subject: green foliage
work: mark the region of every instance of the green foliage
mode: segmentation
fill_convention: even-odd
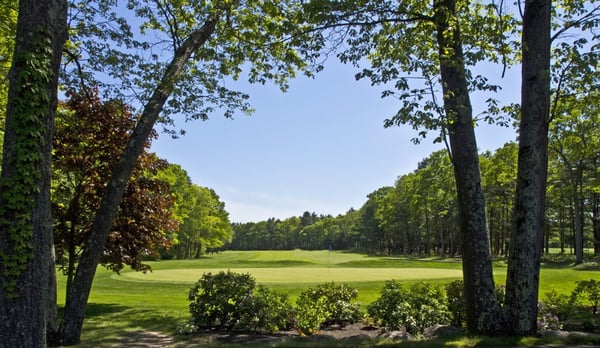
[[[172,249],[162,253],[163,258],[173,257],[182,258],[198,257],[205,253],[207,249],[217,249],[231,241],[233,230],[224,204],[214,190],[193,184],[187,172],[179,165],[172,164],[158,173],[157,178],[169,183],[170,194],[174,196],[176,203],[172,209],[173,214],[180,224],[178,229],[173,233],[172,237],[176,242]]]
[[[17,13],[18,1],[16,0],[1,0],[0,3],[0,139],[4,132],[4,119],[5,115],[8,90],[8,73],[10,68],[15,40],[16,32]],[[2,142],[0,142],[0,154],[2,151]]]
[[[277,293],[261,286],[255,289],[255,279],[249,274],[241,274],[228,271],[218,273],[214,275],[210,273],[204,275],[189,292],[189,298],[192,302],[189,306],[192,317],[192,322],[184,326],[182,330],[188,331],[194,328],[206,328],[233,329],[245,331],[258,331],[275,332],[288,327],[292,309],[287,300],[287,295]]]
[[[201,1],[179,0],[160,1],[158,5],[138,0],[128,0],[125,5],[112,1],[96,3],[79,0],[72,5],[78,9],[71,20],[73,27],[70,37],[74,55],[83,58],[78,67],[74,64],[67,67],[70,74],[65,74],[65,85],[75,85],[82,76],[90,86],[98,84],[103,92],[120,97],[128,93],[139,96],[141,105],[146,104],[170,60],[168,52],[177,52],[191,36],[206,28],[208,22],[215,24],[207,33],[208,39],[193,50],[194,54],[185,63],[183,73],[173,77],[170,97],[161,110],[161,121],[166,129],[176,136],[174,115],[185,115],[186,119],[204,120],[220,109],[226,117],[231,117],[239,110],[245,113],[254,112],[248,102],[249,94],[231,89],[232,84],[223,82],[245,78],[251,83],[263,84],[272,81],[284,91],[287,87],[287,81],[302,72],[310,76],[317,68],[317,55],[312,48],[320,45],[303,22],[303,14],[297,0],[262,1],[244,0],[222,1]],[[83,77],[78,70],[80,66],[84,71]],[[110,82],[100,79],[107,75]]]
[[[543,300],[541,302],[541,306],[544,309],[539,311],[541,313],[550,313],[556,316],[560,320],[565,320],[573,312],[573,308],[570,303],[570,298],[564,294],[560,293],[553,289],[552,291],[546,293]]]
[[[52,208],[54,237],[57,264],[68,274],[73,276],[80,257],[80,250],[84,249],[90,235],[95,213],[100,205],[106,186],[121,152],[126,146],[137,117],[125,103],[119,100],[101,101],[97,90],[83,89],[79,91],[69,90],[57,113],[53,150]],[[120,200],[120,206],[100,260],[101,264],[118,272],[126,265],[145,272],[149,267],[143,263],[143,258],[154,255],[158,248],[171,246],[167,233],[176,230],[178,226],[170,211],[175,202],[170,193],[168,184],[157,178],[155,174],[166,167],[167,163],[148,151],[151,143],[147,141],[131,175],[126,189]]]
[[[50,47],[52,41],[45,32],[40,32],[34,37],[31,49],[14,57],[14,64],[20,67],[20,72],[13,83],[14,92],[18,97],[14,98],[13,117],[7,121],[6,127],[14,131],[10,149],[13,153],[8,162],[3,164],[3,168],[11,168],[4,171],[0,183],[0,228],[7,230],[7,245],[3,245],[3,251],[0,256],[2,266],[1,271],[5,278],[3,286],[11,297],[18,296],[15,292],[16,280],[26,268],[29,260],[33,257],[31,215],[35,202],[35,197],[40,191],[40,181],[41,177],[40,164],[42,159],[40,150],[45,144],[46,132],[48,132],[46,119],[48,114],[50,98],[47,87],[52,78],[51,61],[52,51]]]
[[[445,286],[448,302],[448,309],[451,315],[451,324],[455,326],[461,328],[464,324],[466,319],[466,315],[465,311],[466,307],[464,295],[464,282],[461,280],[455,280]]]
[[[141,328],[172,336],[175,323],[181,323],[180,328],[189,332],[194,323],[188,324],[186,320],[190,317],[188,296],[174,296],[174,294],[186,294],[192,285],[184,279],[163,281],[137,279],[133,282],[124,276],[116,276],[112,272],[99,267],[94,285],[94,302],[88,305],[89,317],[84,326],[82,340],[83,347],[118,346],[122,344]],[[212,269],[226,269],[232,265],[247,267],[252,266],[252,260],[276,260],[262,266],[288,269],[280,273],[283,277],[269,281],[269,288],[289,294],[293,304],[300,292],[306,290],[306,283],[292,280],[288,275],[294,271],[286,261],[310,262],[319,265],[327,265],[328,252],[293,251],[270,251],[234,252],[228,251],[198,260],[185,260],[151,261],[152,269],[167,272],[194,268],[197,275]],[[442,274],[449,266],[461,268],[459,264],[443,261],[402,258],[377,257],[360,254],[333,252],[330,257],[337,270],[343,270],[350,274],[354,268],[388,266],[391,272],[400,271],[415,273],[414,267],[435,267]],[[565,287],[565,283],[574,284],[575,280],[586,280],[596,276],[597,270],[577,270],[572,267],[559,268],[542,266],[541,295],[555,288],[565,293],[561,296],[567,300],[573,287]],[[351,283],[359,289],[359,299],[365,306],[376,300],[383,285],[383,281],[371,281]],[[453,339],[438,347],[451,347],[479,346],[483,338],[470,336],[469,341],[457,343],[457,339]],[[518,344],[519,340],[509,341],[505,336],[485,346],[535,346],[551,343],[559,345],[560,341],[537,344]],[[63,307],[66,278],[60,272],[57,276],[58,282],[59,307]],[[564,345],[594,345],[599,343],[581,340]],[[140,274],[130,270],[124,270],[121,275]],[[500,267],[495,270],[501,279],[504,269]],[[221,347],[223,342],[211,343],[216,347]],[[425,348],[432,346],[427,342],[421,342]],[[312,343],[304,345],[310,348]],[[198,346],[206,346],[198,342]]]
[[[407,332],[414,334],[422,333],[424,329],[436,324],[450,324],[451,313],[448,310],[448,300],[444,290],[441,286],[437,286],[424,282],[415,283],[408,289],[397,280],[387,281],[384,287],[379,298],[368,306],[368,315],[385,327],[391,330],[395,330],[404,327]]]
[[[362,316],[360,309],[360,305],[352,302],[358,298],[358,290],[346,284],[337,284],[334,282],[320,283],[317,287],[308,289],[301,294],[299,300],[303,306],[309,306],[312,302],[315,308],[318,304],[323,307],[324,311],[328,313],[326,319],[319,324],[322,326],[329,326],[335,324],[342,326],[359,321]]]
[[[563,326],[578,330],[593,331],[598,325],[598,321],[596,317],[598,312],[598,305],[600,301],[600,283],[594,279],[575,281],[576,286],[571,292],[570,296],[560,293],[555,290],[546,293],[538,308],[538,328],[545,329],[562,329]]]
[[[318,333],[322,323],[331,315],[327,310],[327,299],[324,295],[315,300],[307,291],[301,293],[296,303],[296,318],[295,326],[299,333],[303,335],[310,335]]]
[[[576,287],[573,291],[569,302],[572,306],[583,307],[588,306],[593,314],[598,314],[598,305],[600,301],[600,282],[593,279],[588,280],[576,281]]]
[[[286,294],[279,293],[260,285],[252,294],[251,298],[245,302],[240,319],[235,328],[242,330],[276,332],[290,327],[293,310],[292,306],[288,302]]]
[[[464,291],[464,280],[456,280],[446,284],[445,289],[448,303],[448,307],[451,317],[451,324],[459,328],[464,326],[466,318],[466,307]],[[495,290],[496,298],[501,308],[503,306],[505,298],[506,290],[505,286],[500,284],[495,284]]]
[[[189,293],[189,298],[192,302],[189,306],[194,322],[198,327],[204,327],[233,328],[242,316],[244,303],[250,300],[255,284],[254,278],[249,274],[239,274],[228,271],[226,272],[220,272],[214,275],[211,273],[204,274],[200,280],[192,287]]]

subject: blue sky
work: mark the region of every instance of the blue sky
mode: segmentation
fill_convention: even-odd
[[[178,125],[186,128],[187,135],[175,140],[164,134],[154,141],[152,149],[161,157],[180,165],[186,170],[195,184],[214,189],[225,203],[232,222],[260,221],[273,217],[282,219],[300,215],[305,211],[335,215],[344,213],[352,207],[358,210],[366,200],[366,195],[381,187],[393,185],[398,176],[415,170],[418,162],[443,146],[427,139],[417,146],[410,141],[417,134],[409,125],[384,129],[383,121],[397,112],[398,101],[390,98],[380,99],[381,87],[372,87],[368,81],[355,81],[355,68],[332,61],[313,79],[299,77],[292,81],[286,94],[273,85],[242,85],[241,89],[251,95],[250,103],[257,110],[252,116],[238,115],[232,120],[216,114],[207,121],[197,121]],[[515,138],[515,130],[486,125],[476,128],[480,150],[494,150]],[[516,101],[521,86],[512,79],[505,80],[504,100]],[[474,96],[475,113],[480,112],[478,98],[485,100],[489,95]],[[500,76],[500,68],[493,68],[485,75]]]

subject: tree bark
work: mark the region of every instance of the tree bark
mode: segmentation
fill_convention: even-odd
[[[591,201],[592,205],[592,216],[593,238],[594,254],[600,254],[600,195],[597,193],[592,193],[592,197]]]
[[[191,34],[177,51],[145,108],[130,138],[127,146],[119,160],[108,184],[100,207],[96,215],[92,230],[82,253],[72,285],[66,300],[64,318],[60,327],[60,337],[62,345],[71,345],[79,343],[86,307],[95,273],[122,196],[129,180],[130,175],[157,120],[165,102],[169,98],[174,83],[184,68],[186,63],[197,48],[204,44],[213,33],[218,19],[217,15],[212,15],[201,28]]]
[[[437,37],[440,59],[440,69],[443,88],[445,113],[448,120],[449,139],[456,182],[461,234],[466,307],[466,318],[468,330],[474,333],[492,334],[500,328],[498,321],[500,309],[496,298],[489,239],[486,222],[485,201],[482,187],[478,153],[474,129],[474,124],[464,63],[460,32],[457,26],[452,27],[450,23],[457,16],[455,0],[439,0],[434,3],[437,28]]]
[[[548,128],[550,84],[549,80],[551,4],[550,0],[526,0],[523,20],[522,57],[521,120],[519,131],[519,152],[514,221],[508,265],[505,310],[507,329],[509,334],[524,335],[536,334],[537,329],[536,320],[537,316],[540,258],[543,232],[548,155]]]
[[[52,250],[53,246],[50,204],[51,149],[57,101],[58,74],[63,46],[67,36],[67,2],[63,0],[21,0],[19,4],[19,12],[14,53],[9,78],[9,87],[4,139],[2,172],[0,180],[0,206],[2,223],[0,227],[0,253],[1,257],[0,281],[0,347],[46,347],[46,330],[53,327],[56,302],[52,296],[53,276]],[[22,193],[32,205],[14,206],[14,185],[28,187],[28,192]],[[17,237],[11,232],[19,222],[25,219],[29,233],[20,233]],[[21,270],[16,274],[9,274],[11,267],[16,264]],[[22,259],[16,250],[24,251],[28,257]],[[31,170],[26,173],[22,171],[23,165]],[[27,249],[22,249],[21,243],[26,243]],[[8,284],[15,280],[12,290]]]

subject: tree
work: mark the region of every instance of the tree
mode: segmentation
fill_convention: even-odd
[[[511,142],[498,149],[493,153],[487,152],[482,155],[482,174],[488,214],[488,220],[490,227],[490,235],[492,252],[497,255],[508,255],[508,249],[511,231],[515,185],[515,180],[517,168],[518,147],[516,143]]]
[[[575,251],[577,264],[583,262],[584,201],[588,198],[584,192],[584,180],[594,180],[595,165],[598,155],[594,153],[597,140],[593,131],[596,121],[593,115],[597,114],[595,99],[597,95],[596,88],[600,80],[600,73],[595,62],[599,57],[597,37],[591,37],[585,33],[577,35],[576,30],[582,31],[597,28],[599,7],[592,1],[574,4],[568,3],[564,10],[554,16],[563,23],[552,37],[553,43],[551,72],[553,89],[550,116],[552,121],[550,129],[551,134],[550,145],[551,152],[563,166],[566,173],[565,179],[570,180],[571,194],[574,200],[572,205],[575,224]],[[568,15],[558,16],[564,12]],[[590,203],[595,197],[590,197]],[[563,35],[568,31],[569,35]]]
[[[0,135],[3,135],[4,131],[4,117],[6,112],[6,108],[8,88],[8,74],[12,58],[12,52],[15,42],[14,42],[17,20],[17,12],[18,2],[15,0],[2,0],[0,3]],[[2,145],[0,141],[0,154],[2,150]]]
[[[19,346],[42,347],[46,345],[47,322],[51,322],[55,305],[51,290],[51,282],[54,275],[54,266],[52,262],[52,237],[50,207],[50,167],[51,147],[56,106],[58,73],[62,50],[67,34],[66,22],[67,2],[62,0],[19,0],[19,12],[16,31],[15,45],[9,77],[9,84],[4,131],[2,170],[0,180],[0,290],[0,347],[15,347]]]
[[[220,201],[219,197],[213,190],[193,184],[186,171],[179,165],[172,164],[159,172],[158,178],[169,183],[170,191],[176,202],[173,213],[179,222],[179,228],[172,230],[174,243],[172,250],[177,258],[199,257],[205,253],[207,248],[220,248],[226,243],[230,242],[233,232],[224,203]]]
[[[161,61],[159,56],[149,53],[147,60],[131,54],[131,50],[153,48],[153,44],[137,42],[132,36],[129,25],[124,18],[118,18],[110,3],[100,3],[98,9],[87,3],[80,9],[88,15],[87,20],[98,17],[108,17],[105,30],[87,30],[90,23],[84,21],[77,34],[104,35],[109,41],[84,41],[82,45],[93,58],[87,61],[91,69],[98,63],[104,72],[123,82],[118,90],[138,89],[136,94],[143,97],[144,108],[107,185],[88,240],[82,253],[75,278],[82,280],[72,285],[78,300],[66,304],[64,320],[61,325],[61,342],[67,345],[79,342],[86,304],[99,260],[122,196],[134,165],[159,117],[168,124],[172,113],[186,111],[196,118],[205,118],[217,107],[225,107],[225,115],[230,116],[237,107],[248,111],[245,94],[228,90],[220,85],[225,76],[239,77],[243,65],[248,63],[250,81],[264,83],[270,79],[285,89],[287,79],[294,76],[297,69],[309,71],[307,60],[314,59],[313,53],[303,48],[313,41],[298,23],[301,18],[294,1],[269,2],[239,1],[159,1],[152,3],[128,1],[128,8],[143,19],[141,34],[150,32],[164,38],[170,44],[173,55],[166,61]],[[118,45],[110,46],[115,40],[131,49],[119,51]],[[124,31],[114,36],[113,24]],[[120,79],[129,76],[137,77],[125,81]]]
[[[520,335],[536,334],[537,328],[537,314],[540,262],[544,221],[548,152],[548,130],[550,95],[550,63],[551,1],[547,0],[526,0],[523,20],[522,51],[521,114],[519,129],[519,150],[514,212],[514,224],[509,255],[506,286],[505,316],[508,332]]]
[[[519,136],[519,152],[513,234],[507,274],[507,282],[505,310],[509,334],[531,334],[536,332],[537,300],[538,295],[540,258],[543,235],[548,155],[548,127],[550,120],[551,53],[553,44],[558,47],[556,60],[560,63],[566,61],[581,62],[576,55],[571,55],[572,50],[562,50],[568,44],[562,36],[572,29],[587,30],[598,27],[599,21],[598,13],[600,9],[593,1],[585,2],[562,1],[560,8],[553,8],[550,1],[542,0],[526,1],[523,22],[522,49],[522,79]],[[562,83],[568,81],[563,73],[551,77],[557,84],[554,101],[557,102],[562,94]],[[575,38],[572,47],[577,51],[587,39],[571,34],[565,37]],[[591,79],[583,77],[584,84],[571,79],[570,83],[583,85]],[[576,64],[578,68],[584,71],[587,64]],[[591,51],[596,50],[591,45]],[[588,59],[596,54],[590,54]]]
[[[386,121],[386,126],[408,123],[419,130],[422,138],[432,129],[439,134],[435,141],[448,141],[454,170],[461,235],[467,309],[467,326],[472,332],[491,333],[501,330],[500,309],[496,300],[485,212],[485,201],[481,184],[477,146],[474,130],[475,119],[470,100],[470,92],[474,90],[495,91],[498,87],[488,83],[486,77],[474,76],[469,68],[484,60],[510,62],[510,43],[508,39],[515,27],[515,21],[505,14],[500,6],[469,1],[439,0],[432,3],[415,1],[411,2],[379,1],[344,2],[321,0],[306,4],[310,19],[324,28],[324,33],[336,39],[334,46],[349,47],[338,54],[342,61],[360,65],[367,59],[370,66],[357,74],[357,78],[369,78],[373,84],[391,84],[395,89],[384,92],[384,96],[397,96],[403,105],[396,116]],[[495,118],[487,117],[488,121],[493,122]]]
[[[97,95],[97,91],[85,90],[80,94],[72,90],[67,92],[68,100],[62,104],[58,115],[54,141],[53,170],[54,177],[52,194],[55,244],[57,262],[67,276],[67,302],[72,301],[71,287],[80,253],[89,234],[94,213],[100,204],[99,199],[118,155],[122,150],[135,123],[135,117],[127,106],[117,99],[103,103]],[[142,258],[156,252],[158,248],[170,245],[167,232],[177,229],[177,222],[173,220],[170,209],[174,202],[168,191],[168,183],[150,177],[167,164],[148,152],[150,144],[149,140],[135,168],[119,207],[119,211],[100,260],[103,265],[118,272],[126,264],[137,270],[145,271],[150,267],[143,264]]]
[[[583,249],[584,245],[584,227],[586,214],[593,213],[593,206],[595,202],[593,183],[599,178],[597,172],[599,157],[600,135],[597,131],[600,121],[596,104],[590,100],[598,94],[593,92],[579,97],[573,96],[569,98],[563,97],[560,103],[561,112],[554,117],[550,132],[550,154],[555,156],[556,170],[561,176],[561,184],[567,187],[571,202],[567,203],[572,209],[573,214],[576,263],[582,263],[584,259]],[[595,246],[597,244],[598,236],[594,235]],[[589,209],[586,209],[586,202],[588,202]]]

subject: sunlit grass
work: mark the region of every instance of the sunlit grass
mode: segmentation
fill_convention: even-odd
[[[130,272],[125,273],[121,276],[113,276],[113,279],[158,282],[187,283],[191,284],[198,280],[204,273],[216,273],[229,270],[236,273],[249,273],[256,279],[257,283],[266,284],[275,284],[279,283],[303,285],[308,283],[335,282],[379,281],[392,279],[407,280],[419,280],[460,278],[463,273],[459,270],[424,268],[336,268],[314,267],[274,267],[272,268],[222,268],[188,269],[158,270],[147,274]]]
[[[241,273],[250,273],[261,283],[275,290],[288,294],[290,303],[294,303],[300,293],[309,287],[328,281],[345,282],[359,290],[358,301],[365,306],[377,299],[386,280],[397,279],[404,281],[407,285],[422,280],[437,284],[444,284],[454,279],[461,279],[461,260],[455,259],[384,257],[372,257],[361,254],[339,252],[294,250],[284,251],[225,252],[191,260],[174,260],[149,262],[154,271],[146,275],[126,270],[120,276],[99,267],[95,280],[86,314],[81,347],[107,347],[119,345],[123,338],[135,331],[148,330],[170,335],[174,335],[177,324],[189,319],[188,303],[188,291],[193,283],[201,277],[203,273],[229,269]],[[597,271],[583,267],[576,268],[564,265],[541,268],[540,299],[549,291],[554,290],[568,295],[575,286],[575,281],[597,278]],[[464,337],[455,341],[428,342],[424,345],[418,342],[407,344],[393,344],[399,347],[441,347],[506,346],[493,339]],[[495,267],[495,279],[498,284],[505,284],[506,265],[500,260]],[[59,274],[59,305],[64,304],[64,277]],[[523,338],[509,339],[505,337],[503,342],[516,345],[526,345]],[[298,344],[294,346],[315,346],[313,342],[307,345]],[[378,346],[387,346],[385,342],[379,342]]]

